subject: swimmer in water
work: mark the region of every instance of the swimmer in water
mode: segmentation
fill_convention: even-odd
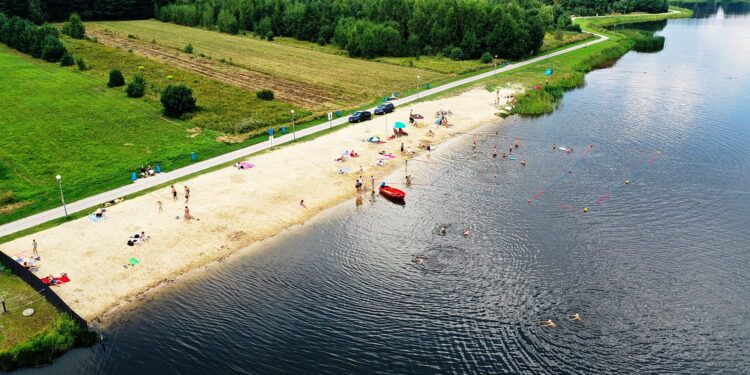
[[[497,157],[497,148],[495,147],[493,147],[493,152],[492,157],[495,158]]]
[[[468,228],[463,230],[463,235],[464,237],[468,237],[470,233],[470,231]]]
[[[524,167],[525,167],[527,163],[526,164],[526,160],[523,160],[519,163]]]
[[[576,314],[568,314],[568,317],[572,320],[577,320],[575,321],[581,320],[581,317],[579,313],[574,313]]]
[[[509,156],[505,153],[503,153],[502,156],[502,158],[506,158]]]
[[[553,150],[557,149],[557,145],[553,143],[552,148]]]
[[[519,148],[520,144],[520,140],[515,140],[514,146],[516,147],[514,148]]]
[[[416,257],[413,261],[416,263],[423,263],[427,261],[427,259],[423,257]]]
[[[444,226],[442,226],[439,231],[439,234],[442,235],[446,235],[447,231],[447,228]]]
[[[548,320],[544,320],[540,321],[542,327],[557,327],[557,324],[553,321],[550,319]]]

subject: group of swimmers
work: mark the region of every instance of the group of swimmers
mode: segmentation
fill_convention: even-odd
[[[425,263],[427,260],[427,258],[419,256],[416,256],[413,261],[416,263]],[[439,235],[444,236],[447,234],[447,226],[443,225],[444,226],[441,226],[438,232]],[[463,237],[469,237],[470,233],[470,229],[466,228],[467,229],[463,229],[462,234]]]
[[[540,323],[542,327],[558,327],[557,323],[550,319],[546,320],[540,320]],[[576,313],[574,314],[567,314],[568,318],[573,321],[580,321],[581,319],[580,313]]]

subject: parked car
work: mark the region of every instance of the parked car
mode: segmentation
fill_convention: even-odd
[[[393,112],[395,109],[394,105],[391,103],[385,103],[380,105],[374,110],[374,114],[379,115],[383,115],[387,113]]]
[[[367,111],[358,111],[353,114],[349,117],[348,121],[352,123],[356,123],[368,120],[370,120],[372,116],[371,112]]]

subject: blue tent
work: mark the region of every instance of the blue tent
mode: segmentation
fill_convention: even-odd
[[[553,74],[553,70],[552,69],[548,69],[543,73],[546,75],[551,75]]]

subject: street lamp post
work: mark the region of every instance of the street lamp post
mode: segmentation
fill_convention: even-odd
[[[61,195],[61,199],[63,206],[66,219],[68,216],[67,208],[66,205],[64,197],[64,194],[62,186],[62,179],[61,175],[57,175],[56,178],[56,179],[58,182],[60,190]]]
[[[388,135],[388,130],[389,130],[387,118],[388,113],[384,111],[385,125],[385,137],[389,136]]]
[[[419,99],[419,92],[421,85],[421,80],[420,82],[421,77],[419,75],[416,77],[418,81],[417,94],[417,99]]]
[[[296,140],[296,136],[295,123],[295,110],[291,110],[291,112],[293,119],[292,125],[293,127],[293,140],[297,141]]]
[[[496,55],[494,55],[494,66],[496,70],[497,67],[497,62],[498,56]]]

